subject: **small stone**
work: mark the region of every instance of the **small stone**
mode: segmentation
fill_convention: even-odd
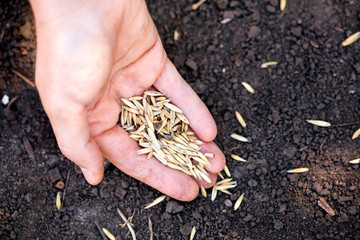
[[[269,13],[275,13],[276,11],[275,7],[271,6],[272,5],[268,5],[267,4],[266,9]]]
[[[110,193],[107,189],[101,188],[100,189],[100,195],[102,198],[106,198],[110,197]]]
[[[353,65],[353,66],[356,71],[360,74],[360,62],[358,62]]]
[[[287,156],[287,157],[291,159],[292,158],[294,157],[297,151],[297,148],[293,147],[290,147],[286,149],[283,151],[283,154]]]
[[[177,202],[173,201],[169,201],[166,206],[166,212],[174,214],[177,213],[181,212],[184,208],[182,205]]]
[[[246,222],[247,222],[253,219],[253,216],[250,214],[248,214],[244,219],[243,217],[243,221]]]
[[[348,196],[342,196],[341,198],[340,196],[339,202],[353,201],[353,197],[352,196],[346,197]]]
[[[292,34],[298,37],[300,37],[302,34],[302,27],[298,26],[296,27],[292,27],[290,31]]]
[[[256,187],[258,185],[256,181],[257,180],[251,179],[248,181],[248,185],[251,187]]]
[[[285,211],[286,211],[287,207],[287,205],[285,204],[281,204],[279,208],[278,212],[281,213]]]
[[[48,171],[48,175],[51,182],[53,183],[61,179],[62,177],[59,169],[58,168],[55,168],[51,169]]]
[[[31,193],[27,193],[25,196],[25,198],[26,202],[30,203],[32,199],[32,194]]]
[[[261,32],[260,28],[256,26],[251,26],[248,33],[248,37],[250,38],[254,38],[260,34]]]
[[[190,68],[195,71],[196,71],[198,67],[195,61],[191,59],[187,58],[189,59],[187,59],[185,64]]]
[[[117,186],[115,190],[115,196],[119,197],[121,201],[122,200],[123,200],[127,192],[126,190],[118,186]]]
[[[10,216],[14,219],[16,219],[18,217],[19,213],[16,209],[13,214]]]
[[[226,199],[224,202],[225,206],[230,207],[232,207],[232,203],[230,199]]]
[[[31,33],[31,28],[32,26],[30,22],[26,22],[25,24],[20,27],[20,33],[24,38],[28,39],[30,37]]]
[[[281,230],[284,226],[283,222],[282,222],[279,220],[274,220],[274,229],[279,230]]]
[[[190,233],[192,229],[192,227],[190,223],[186,223],[180,227],[180,232],[181,232],[183,236],[188,236]]]

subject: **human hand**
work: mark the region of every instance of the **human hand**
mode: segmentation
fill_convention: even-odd
[[[121,1],[110,1],[31,0],[36,22],[37,42],[36,84],[45,110],[51,122],[59,147],[64,155],[79,166],[90,184],[98,184],[103,176],[103,155],[125,173],[145,183],[174,198],[185,201],[192,200],[197,196],[200,184],[208,188],[216,182],[217,173],[223,169],[225,160],[223,152],[212,142],[217,132],[215,122],[204,104],[188,84],[184,81],[166,55],[154,24],[143,0]],[[215,157],[211,160],[212,166],[207,169],[212,183],[197,180],[179,171],[167,167],[154,158],[148,160],[146,156],[136,154],[139,147],[135,141],[128,137],[128,133],[117,124],[121,110],[117,93],[126,98],[136,95],[140,95],[151,86],[165,94],[176,105],[182,109],[190,122],[190,126],[200,139],[206,143],[202,145],[202,151],[215,153]]]

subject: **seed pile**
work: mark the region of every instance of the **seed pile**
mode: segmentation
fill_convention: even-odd
[[[138,150],[138,154],[148,154],[148,159],[153,156],[165,165],[173,169],[179,170],[190,176],[210,182],[211,181],[204,167],[212,166],[207,157],[213,157],[214,155],[210,153],[204,154],[200,152],[202,142],[195,137],[194,132],[188,130],[188,126],[189,122],[182,110],[170,103],[170,99],[167,99],[162,93],[155,91],[145,91],[143,96],[137,96],[127,99],[119,97],[122,104],[122,110],[120,118],[120,124],[126,131],[130,133],[130,137],[138,142],[142,149]]]

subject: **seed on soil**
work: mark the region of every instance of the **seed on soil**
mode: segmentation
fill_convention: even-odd
[[[224,177],[220,171],[218,174],[218,176],[222,179],[224,179]]]
[[[121,218],[122,218],[124,222],[125,223],[120,226],[122,227],[127,226],[132,236],[132,239],[135,240],[136,240],[136,236],[135,232],[133,228],[133,224],[131,223],[133,216],[129,217],[129,219],[127,218],[126,217],[123,213],[118,207],[117,210],[117,211]]]
[[[202,179],[208,182],[211,182],[208,174],[204,167],[208,166],[212,166],[207,157],[214,157],[214,154],[210,153],[204,154],[200,152],[201,148],[200,146],[203,142],[197,139],[193,132],[188,131],[189,120],[186,118],[181,109],[171,103],[162,93],[155,91],[145,91],[143,96],[137,96],[126,99],[119,97],[122,105],[122,112],[120,118],[121,126],[130,134],[130,138],[138,142],[142,148],[136,152],[139,154],[147,154],[147,159],[154,157],[163,164],[173,169],[184,172],[186,174],[201,180]]]
[[[248,161],[244,159],[237,155],[233,154],[229,155],[232,156],[230,157],[237,161],[246,162]]]
[[[280,0],[280,10],[283,11],[285,10],[286,6],[286,0]]]
[[[317,126],[324,127],[330,127],[331,125],[331,123],[321,120],[305,120],[309,123]]]
[[[245,82],[241,82],[241,83],[247,91],[253,94],[255,92],[252,86],[249,84]]]
[[[228,169],[227,165],[224,166],[224,171],[228,177],[231,177],[231,174],[229,168]]]
[[[57,210],[60,210],[61,208],[61,204],[62,206],[61,201],[61,194],[62,193],[58,192],[56,198],[56,206]]]
[[[287,170],[287,173],[303,173],[309,171],[309,168],[297,168],[295,169]]]
[[[246,123],[241,115],[238,111],[235,111],[235,114],[238,121],[242,127],[246,128]]]
[[[201,193],[204,197],[205,199],[207,196],[207,192],[205,188],[201,185],[200,187]]]
[[[166,195],[163,195],[157,198],[152,202],[145,205],[145,209],[148,209],[158,204],[163,201],[166,197]]]
[[[335,212],[326,201],[324,198],[320,197],[320,199],[318,201],[318,205],[327,212],[330,216],[334,216],[335,214]]]
[[[190,234],[190,240],[193,240],[195,236],[196,232],[196,229],[194,225],[193,227]]]
[[[353,139],[355,139],[359,137],[360,133],[360,128],[358,129],[353,133],[352,138]]]
[[[266,68],[270,66],[274,66],[278,64],[278,62],[276,61],[269,61],[271,62],[266,62],[261,64],[260,68]]]
[[[214,201],[215,200],[217,195],[217,191],[215,185],[214,185],[212,189],[211,197],[211,201]]]
[[[232,19],[228,18],[223,19],[220,23],[223,24],[229,23]]]
[[[356,41],[360,38],[360,31],[358,32],[357,32],[353,34],[346,39],[342,42],[342,46],[346,46],[350,45]]]
[[[234,206],[234,210],[236,211],[240,206],[242,202],[244,197],[244,193],[242,193],[235,203]]]
[[[349,163],[354,164],[359,164],[360,162],[360,158],[357,159],[351,160],[350,159]]]
[[[192,10],[196,10],[205,2],[207,1],[205,0],[200,0],[200,1],[194,4],[192,4]]]
[[[105,228],[102,228],[103,231],[107,237],[111,240],[116,240],[115,236],[111,233]]]
[[[248,139],[240,135],[234,133],[230,135],[232,136],[231,137],[236,140],[243,142],[248,142]]]
[[[180,38],[180,34],[176,29],[174,32],[174,40],[175,42],[179,40]]]

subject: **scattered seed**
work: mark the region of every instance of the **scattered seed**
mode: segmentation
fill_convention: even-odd
[[[229,168],[228,169],[227,165],[224,166],[224,171],[228,177],[231,177],[231,174]]]
[[[218,174],[218,176],[222,179],[224,179],[224,177],[220,171]]]
[[[61,201],[61,194],[62,193],[58,192],[56,198],[56,206],[57,210],[60,210],[61,208],[61,204],[62,206]]]
[[[353,139],[355,139],[359,137],[360,133],[360,128],[358,129],[353,133],[352,138]]]
[[[224,19],[219,23],[224,24],[225,24],[231,21],[233,19],[227,18]]]
[[[317,126],[324,127],[330,127],[331,125],[331,123],[325,121],[319,120],[305,120],[309,123]]]
[[[303,173],[309,171],[309,168],[297,168],[295,169],[287,170],[287,173]]]
[[[217,190],[215,186],[215,184],[212,189],[211,197],[211,201],[214,201],[216,198],[217,194]]]
[[[192,10],[196,10],[205,2],[207,1],[205,0],[200,0],[200,1],[194,4],[192,4]]]
[[[133,228],[133,224],[131,223],[132,219],[133,216],[132,215],[129,219],[127,218],[126,217],[118,207],[117,210],[117,211],[120,216],[123,220],[124,222],[123,227],[125,224],[128,228],[132,236],[132,239],[135,240],[136,240],[136,236],[135,232]],[[150,222],[150,217],[149,220]]]
[[[110,240],[116,240],[115,236],[106,229],[104,228],[102,228],[102,230],[105,234]]]
[[[318,201],[318,205],[326,211],[330,216],[334,216],[335,214],[335,212],[326,201],[324,198],[320,197],[320,199]]]
[[[180,38],[180,34],[176,29],[174,32],[174,40],[175,42],[179,40]]]
[[[207,197],[207,193],[205,188],[201,185],[200,184],[201,194],[206,198]]]
[[[241,82],[241,83],[248,92],[253,93],[255,92],[252,86],[249,84],[245,82]]]
[[[248,142],[248,139],[240,135],[236,134],[232,133],[234,134],[231,134],[231,137],[236,140],[243,142]]]
[[[242,193],[235,203],[234,206],[234,210],[236,211],[240,206],[243,200],[245,194],[243,193]]]
[[[280,10],[283,11],[285,10],[286,6],[286,0],[280,0]]]
[[[360,38],[360,31],[358,32],[357,32],[353,34],[346,39],[342,42],[342,46],[345,46],[343,47],[350,45],[356,41]]]
[[[190,240],[193,240],[196,233],[196,229],[194,225],[193,227],[190,234]]]
[[[242,127],[246,128],[246,123],[241,115],[238,111],[235,111],[235,114],[238,121]]]
[[[148,209],[158,204],[163,201],[166,197],[166,195],[163,195],[157,198],[152,202],[145,205],[145,209]]]
[[[247,162],[248,161],[244,159],[237,155],[233,154],[229,155],[235,160],[243,162]]]
[[[260,68],[266,68],[270,66],[274,66],[278,64],[278,62],[276,61],[269,61],[271,62],[266,62],[261,64]]]
[[[350,159],[349,163],[354,164],[359,164],[360,162],[360,158],[357,159],[351,160]]]

